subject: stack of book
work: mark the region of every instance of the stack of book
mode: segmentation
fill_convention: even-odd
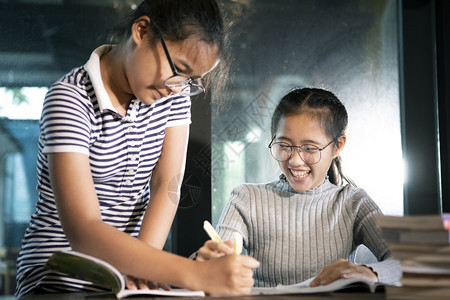
[[[400,261],[402,269],[401,287],[388,287],[386,290],[387,299],[450,299],[450,214],[442,214],[438,215],[398,216],[379,216],[377,222],[382,231],[383,237],[388,243],[394,257]]]

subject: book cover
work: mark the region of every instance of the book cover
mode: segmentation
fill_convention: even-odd
[[[450,245],[450,231],[443,228],[441,229],[427,230],[419,229],[410,229],[386,228],[382,228],[382,234],[384,239],[389,243],[401,243],[418,244],[431,245],[429,244],[438,245]]]
[[[49,258],[45,265],[47,269],[80,279],[91,282],[110,290],[119,299],[132,296],[141,295],[166,296],[177,297],[205,297],[204,291],[193,291],[185,289],[172,289],[168,291],[162,289],[144,290],[130,290],[125,288],[125,281],[122,274],[114,267],[108,263],[97,258],[75,251],[57,251]]]
[[[381,227],[383,236],[388,243],[394,258],[399,259],[402,270],[401,287],[386,287],[386,299],[449,299],[450,285],[450,214],[444,213],[445,214],[427,215],[420,215],[399,217],[393,216],[381,216],[377,217],[377,224]]]
[[[450,230],[450,213],[443,213],[445,214],[425,215],[396,216],[378,215],[376,218],[378,226],[382,228],[410,229],[417,230],[442,230],[440,229]]]
[[[401,286],[424,287],[450,287],[450,274],[431,274],[409,273],[403,273],[401,281]]]
[[[389,246],[393,254],[394,258],[398,259],[402,261],[410,260],[414,260],[418,262],[443,263],[450,264],[450,245],[436,245],[430,244],[426,245],[422,244],[404,243],[389,243]]]

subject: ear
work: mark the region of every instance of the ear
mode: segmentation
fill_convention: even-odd
[[[338,138],[337,139],[336,146],[334,152],[333,158],[338,156],[343,149],[344,149],[346,142],[346,137],[347,136],[343,135]]]
[[[131,36],[135,44],[138,45],[142,44],[143,41],[146,41],[146,39],[150,33],[150,18],[147,16],[141,16],[133,23]]]

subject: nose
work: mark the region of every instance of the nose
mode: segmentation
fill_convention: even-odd
[[[293,148],[293,152],[290,159],[289,158],[289,163],[292,165],[297,166],[304,165],[305,163],[302,158],[301,155],[302,155],[299,148]]]

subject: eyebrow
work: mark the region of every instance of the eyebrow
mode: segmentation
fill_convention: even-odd
[[[186,71],[191,72],[192,72],[192,69],[188,62],[182,59],[179,59],[178,62],[182,65],[183,65],[186,70]]]
[[[176,61],[181,64],[185,69],[185,72],[188,73],[193,72],[193,70],[187,61],[186,61],[182,59]],[[200,79],[203,77],[201,76],[188,76],[194,80]],[[177,64],[174,63],[176,67]]]
[[[279,136],[281,137],[276,137],[275,140],[283,140],[291,143],[294,144],[292,139],[289,138],[284,136]],[[314,144],[319,145],[322,144],[316,141],[311,140],[307,140],[302,142],[302,145],[309,144]]]

